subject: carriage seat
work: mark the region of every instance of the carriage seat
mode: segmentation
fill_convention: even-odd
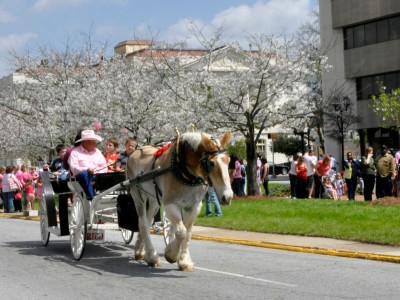
[[[126,180],[126,177],[125,172],[111,172],[107,173],[102,173],[96,174],[96,179],[94,184],[94,188],[95,188],[97,192],[106,190]]]

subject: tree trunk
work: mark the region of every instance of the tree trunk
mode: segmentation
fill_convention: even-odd
[[[257,161],[256,144],[255,146],[254,138],[250,137],[246,139],[247,164],[247,183],[248,195],[256,195],[256,191],[258,190],[257,180],[256,176],[257,172]]]

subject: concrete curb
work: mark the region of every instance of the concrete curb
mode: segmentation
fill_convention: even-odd
[[[27,220],[40,221],[40,216],[31,216],[15,215],[7,213],[0,213],[0,217],[12,219],[20,219]]]
[[[191,239],[198,240],[211,241],[216,242],[242,245],[251,246],[274,249],[279,250],[283,250],[297,252],[317,254],[335,256],[342,257],[363,259],[396,263],[400,263],[400,256],[384,255],[371,253],[350,251],[346,250],[334,249],[311,247],[300,246],[296,246],[260,241],[244,240],[240,239],[220,238],[210,236],[206,236],[197,234],[193,234]],[[25,216],[8,214],[4,213],[0,213],[0,217],[14,219],[19,219],[36,221],[40,221],[40,217],[36,216]]]
[[[192,235],[192,239],[199,240],[204,240],[225,243],[236,244],[259,247],[281,250],[325,255],[353,258],[372,260],[389,262],[396,263],[400,263],[400,256],[396,256],[377,254],[361,252],[357,252],[345,250],[331,249],[319,248],[300,246],[295,246],[258,241],[242,240],[223,238],[210,237],[198,235]]]

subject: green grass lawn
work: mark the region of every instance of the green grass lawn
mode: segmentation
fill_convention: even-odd
[[[287,199],[283,200],[235,200],[230,207],[222,207],[223,217],[204,217],[205,211],[204,204],[202,210],[194,225],[224,228],[245,231],[325,237],[389,245],[400,246],[400,231],[399,226],[400,206],[368,206],[366,202],[346,201],[337,201],[321,199],[300,199],[294,200]]]
[[[400,246],[400,231],[399,226],[400,206],[369,206],[367,202],[349,201],[336,201],[324,199],[285,199],[288,188],[280,184],[270,184],[271,194],[280,200],[233,200],[231,206],[222,206],[223,217],[205,217],[205,205],[194,223],[196,225],[246,231],[313,236],[332,238],[395,246]],[[35,208],[39,209],[38,199],[35,200]],[[56,194],[56,204],[58,206],[58,198]]]

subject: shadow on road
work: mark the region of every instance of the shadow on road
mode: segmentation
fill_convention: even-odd
[[[145,278],[156,277],[181,278],[186,277],[185,273],[178,271],[177,264],[166,264],[162,263],[161,267],[154,268],[148,267],[144,261],[135,261],[133,255],[133,246],[114,242],[91,242],[87,243],[84,255],[80,261],[76,261],[72,255],[69,240],[50,241],[47,247],[44,247],[40,241],[31,241],[9,242],[5,243],[6,246],[18,251],[20,255],[29,256],[35,256],[44,261],[48,261],[62,264],[66,264],[70,266],[99,274],[106,272],[133,277]],[[164,253],[159,253],[161,259]]]

